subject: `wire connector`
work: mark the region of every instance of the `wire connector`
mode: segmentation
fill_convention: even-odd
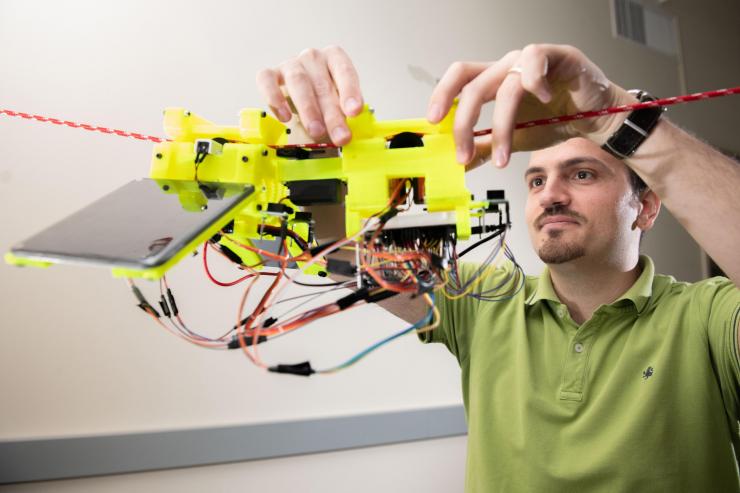
[[[231,340],[227,345],[228,349],[237,349],[241,347],[239,340],[239,336],[234,336]],[[243,339],[246,346],[252,346],[255,342],[255,338],[250,336],[244,336]],[[261,335],[256,338],[256,343],[259,344],[267,341],[267,336]]]
[[[344,310],[355,303],[361,300],[366,299],[369,293],[367,288],[363,287],[337,300],[336,303],[340,310]]]
[[[162,311],[165,317],[170,318],[171,318],[171,312],[168,305],[164,295],[162,295],[159,301],[159,304]]]
[[[303,376],[307,377],[316,372],[311,366],[310,362],[306,361],[306,362],[296,364],[288,365],[284,364],[280,364],[267,368],[271,372],[289,374]]]
[[[229,260],[234,263],[238,265],[243,265],[243,261],[241,257],[235,252],[228,247],[220,243],[219,248],[222,254]]]
[[[170,288],[167,288],[167,297],[172,314],[172,315],[176,317],[179,313],[178,307],[177,307],[174,296],[171,291]]]
[[[334,258],[327,258],[326,270],[331,274],[336,274],[344,276],[351,277],[355,275],[357,271],[356,267],[352,263],[348,261]]]
[[[136,305],[146,313],[156,316],[158,318],[162,317],[157,310],[149,303],[141,292],[138,287],[132,284],[131,289],[134,295],[139,303]]]

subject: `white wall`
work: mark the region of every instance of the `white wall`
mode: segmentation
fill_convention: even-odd
[[[457,59],[490,59],[532,41],[563,42],[582,47],[620,86],[646,88],[658,95],[678,95],[681,85],[676,60],[611,37],[610,9],[607,0],[424,2],[349,2],[345,1],[260,3],[231,1],[197,2],[51,2],[0,0],[0,107],[161,135],[161,108],[182,105],[214,121],[235,124],[240,107],[262,105],[254,84],[254,73],[308,47],[339,43],[353,56],[362,79],[365,97],[382,120],[423,116],[431,87],[413,78],[408,66],[419,66],[436,76]],[[59,267],[44,271],[0,266],[0,396],[0,439],[184,428],[427,407],[460,402],[457,365],[441,347],[423,347],[409,337],[345,372],[329,378],[299,379],[260,373],[238,354],[213,353],[188,346],[161,332],[134,306],[125,285],[104,271]],[[149,144],[43,124],[0,117],[0,251],[131,179],[148,174]],[[449,478],[462,479],[461,438],[301,458],[290,458],[228,466],[235,478],[250,478],[250,487],[273,487],[275,478],[257,473],[266,465],[289,479],[309,461],[316,490],[339,491],[330,471],[351,461],[357,466],[355,491],[375,491],[379,472],[427,486],[429,471],[407,462],[430,448],[451,459],[433,463],[435,473],[448,466]],[[731,20],[740,17],[737,2],[714,0],[702,3],[670,0],[665,7],[679,13],[689,90],[708,89],[740,84],[740,36]],[[322,367],[403,326],[402,321],[371,307],[311,328],[263,350],[265,358],[280,362],[308,358]],[[206,285],[196,260],[189,260],[169,276],[193,325],[211,327],[214,333],[232,323],[237,295]],[[482,167],[468,178],[473,191],[505,187],[515,212],[510,243],[528,272],[536,273],[541,266],[530,249],[523,218],[522,154],[504,172]],[[659,270],[693,281],[701,275],[698,248],[666,213],[655,231],[646,237],[645,250],[655,257]],[[673,111],[679,121],[707,139],[737,151],[738,100],[727,99]],[[79,480],[72,489],[121,489],[117,478]],[[213,467],[187,471],[195,490],[213,483]],[[146,473],[152,487],[171,487],[167,473]],[[479,127],[489,127],[490,110],[483,115]],[[52,490],[69,483],[55,482],[42,485]],[[449,483],[439,482],[436,491],[450,491]]]

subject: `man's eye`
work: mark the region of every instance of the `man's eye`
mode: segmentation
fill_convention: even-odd
[[[542,178],[538,177],[537,178],[533,178],[530,182],[530,187],[538,187],[543,185],[544,184],[544,180]]]
[[[579,170],[576,175],[576,176],[579,180],[583,180],[588,179],[593,177],[593,173],[589,171],[585,170]]]

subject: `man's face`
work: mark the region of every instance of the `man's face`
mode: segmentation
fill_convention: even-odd
[[[588,258],[609,262],[638,249],[640,231],[631,229],[639,210],[639,202],[632,190],[626,165],[614,158],[590,141],[578,137],[549,148],[532,153],[529,166],[525,175],[528,192],[526,218],[533,247],[543,262],[550,264],[560,264],[581,258]]]

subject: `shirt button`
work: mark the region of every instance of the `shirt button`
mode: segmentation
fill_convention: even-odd
[[[576,353],[580,353],[583,352],[584,348],[583,344],[579,343],[577,343],[574,345],[574,349]]]
[[[562,307],[560,307],[557,312],[559,317],[562,318],[564,318],[566,314],[566,309]]]

